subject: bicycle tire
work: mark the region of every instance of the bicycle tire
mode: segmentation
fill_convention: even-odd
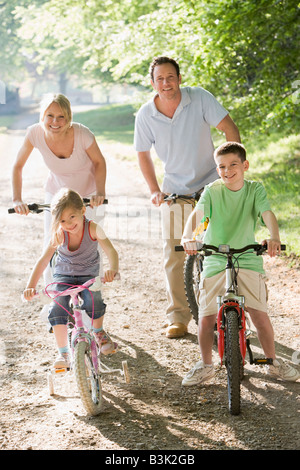
[[[197,325],[198,323],[198,304],[197,299],[199,291],[200,278],[202,269],[202,261],[199,254],[195,255],[188,255],[185,260],[184,267],[184,276],[185,292],[190,311]]]
[[[227,370],[228,392],[228,396],[229,410],[232,415],[238,415],[240,412],[240,384],[242,376],[243,365],[239,342],[239,325],[237,312],[234,310],[228,310],[226,314],[225,343],[225,363]]]
[[[102,402],[102,396],[101,381],[99,376],[93,365],[90,348],[88,343],[84,341],[80,341],[75,345],[74,360],[74,371],[78,389],[82,403],[87,413],[94,416],[99,414],[101,412]]]

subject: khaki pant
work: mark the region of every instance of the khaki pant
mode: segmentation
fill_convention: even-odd
[[[267,312],[267,307],[268,293],[264,275],[255,271],[244,269],[239,269],[237,279],[239,295],[243,295],[245,298],[245,307],[252,308],[263,312]],[[216,314],[218,310],[217,303],[217,295],[225,295],[225,271],[224,271],[212,277],[201,279],[199,289],[199,297],[198,301],[199,307],[199,317],[209,316]]]
[[[192,202],[190,203],[178,199],[175,203],[170,206],[164,203],[161,207],[164,265],[166,280],[166,285],[168,306],[166,311],[169,325],[178,322],[187,325],[191,319],[191,315],[186,298],[184,286],[184,278],[183,273],[185,256],[185,252],[176,252],[174,247],[180,244],[184,226],[190,213],[193,209]]]

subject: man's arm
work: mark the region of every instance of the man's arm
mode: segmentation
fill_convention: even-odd
[[[239,132],[238,128],[234,122],[229,115],[226,115],[220,123],[216,126],[218,130],[224,132],[227,141],[233,142],[237,142],[241,143],[240,133]]]
[[[151,193],[151,199],[152,203],[158,206],[163,202],[164,193],[162,193],[158,183],[153,162],[151,156],[150,151],[145,151],[143,152],[137,152],[138,155],[139,165],[143,175],[147,183]]]

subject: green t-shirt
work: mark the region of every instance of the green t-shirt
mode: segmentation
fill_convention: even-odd
[[[232,248],[241,248],[247,245],[256,243],[254,234],[257,221],[263,212],[271,210],[267,197],[266,191],[261,183],[245,180],[242,189],[238,191],[231,191],[224,184],[220,178],[212,183],[206,186],[204,191],[197,205],[198,209],[204,211],[204,216],[209,218],[209,222],[207,230],[204,237],[204,243],[216,246],[223,244],[228,244]],[[225,270],[227,258],[222,255],[205,257],[204,262],[203,277],[211,277]],[[238,258],[238,267],[264,273],[262,256],[258,256],[254,253],[247,252]]]

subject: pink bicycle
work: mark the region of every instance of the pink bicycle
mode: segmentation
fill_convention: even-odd
[[[41,297],[45,295],[49,297],[54,301],[58,303],[55,299],[60,296],[70,296],[70,304],[72,313],[69,313],[70,319],[68,326],[69,330],[69,344],[71,351],[71,362],[70,369],[55,369],[48,372],[48,383],[50,395],[54,395],[54,378],[57,374],[61,375],[73,371],[74,373],[80,397],[83,405],[88,414],[93,415],[98,415],[101,411],[102,400],[101,377],[102,374],[111,374],[120,373],[125,379],[126,384],[130,382],[127,361],[122,361],[122,369],[110,369],[101,362],[100,351],[92,333],[92,317],[91,326],[84,322],[84,312],[81,307],[83,303],[79,293],[87,288],[91,294],[95,291],[100,289],[101,281],[99,277],[89,280],[81,285],[71,286],[66,283],[66,290],[62,291],[58,291],[53,289],[51,284],[35,295]]]

